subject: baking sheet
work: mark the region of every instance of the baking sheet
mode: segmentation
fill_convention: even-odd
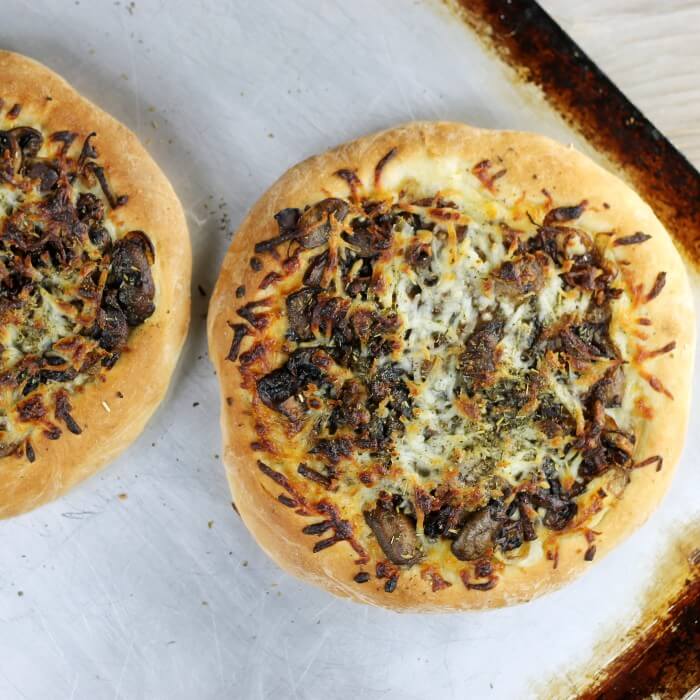
[[[290,578],[265,558],[231,508],[219,448],[217,386],[206,352],[204,315],[210,292],[231,233],[255,200],[284,169],[303,158],[360,134],[412,119],[455,119],[486,127],[530,129],[588,149],[532,93],[524,95],[507,81],[504,70],[437,0],[330,1],[288,0],[87,2],[3,0],[0,46],[40,59],[137,132],[172,181],[185,206],[195,253],[192,330],[168,399],[140,439],[113,465],[62,499],[35,512],[0,524],[0,698],[368,698],[540,698],[547,679],[564,677],[585,662],[595,644],[634,625],[639,599],[654,577],[654,564],[676,534],[700,516],[698,407],[696,399],[688,444],[669,497],[645,527],[573,585],[524,606],[484,613],[437,616],[399,615],[342,601]]]

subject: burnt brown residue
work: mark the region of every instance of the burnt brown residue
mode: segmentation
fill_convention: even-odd
[[[69,431],[75,435],[80,435],[83,431],[74,419],[71,414],[72,407],[68,395],[66,391],[62,390],[58,392],[55,401],[55,414],[56,418],[64,422]]]
[[[650,290],[647,294],[645,298],[646,302],[652,301],[654,299],[660,294],[664,287],[666,282],[666,272],[660,272],[657,276]]]
[[[381,177],[382,172],[387,163],[396,155],[397,149],[393,148],[385,154],[378,162],[375,168],[374,177],[374,183],[375,189],[380,189],[380,185]]]
[[[613,246],[619,246],[634,245],[638,244],[643,243],[650,239],[651,235],[641,232],[637,232],[633,234],[628,236],[618,238],[613,241]]]
[[[635,188],[647,201],[693,262],[700,267],[700,174],[692,165],[625,96],[539,5],[532,0],[446,0],[448,4],[456,8],[481,39],[497,52],[500,58],[516,70],[522,79],[539,87],[552,107],[594,147],[622,169]]]
[[[653,697],[665,700],[678,700],[700,685],[700,523],[685,527],[685,534],[669,548],[669,555],[659,562],[657,583],[640,603],[641,616],[638,624],[625,638],[609,640],[597,650],[593,662],[589,661],[582,670],[581,681],[574,680],[575,674],[568,673],[566,681],[547,688],[541,695],[545,697],[576,697],[580,700],[634,700]],[[596,664],[599,658],[612,658],[611,649],[625,648],[602,672]]]
[[[303,463],[298,466],[297,472],[302,476],[321,485],[326,488],[330,488],[332,482],[328,476],[314,469],[307,466],[307,465]]]
[[[357,174],[356,171],[348,169],[340,169],[334,174],[344,180],[349,186],[351,193],[351,198],[354,203],[359,203],[361,199],[360,193],[363,187],[362,183]]]
[[[304,515],[309,515],[308,505],[305,498],[293,487],[285,475],[273,469],[261,461],[257,459],[257,465],[261,472],[288,492],[290,498],[294,500],[294,506],[298,508],[297,513]]]
[[[233,336],[230,348],[228,353],[226,359],[233,362],[237,360],[240,351],[240,347],[244,337],[248,334],[247,327],[243,324],[234,324],[228,322],[229,327],[233,330]]]
[[[695,577],[671,605],[666,616],[656,621],[649,633],[615,662],[606,674],[606,679],[595,688],[580,696],[578,700],[623,700],[652,697],[674,699],[681,698],[700,685],[700,578]]]
[[[20,115],[22,108],[21,104],[15,103],[12,107],[7,113],[7,118],[11,120],[16,119]]]

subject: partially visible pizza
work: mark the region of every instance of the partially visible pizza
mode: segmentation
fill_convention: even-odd
[[[134,439],[164,395],[187,329],[189,314],[190,251],[182,209],[170,185],[131,132],[84,99],[52,72],[27,58],[0,51],[0,389],[0,517],[17,514],[54,497],[98,469]]]
[[[479,130],[461,124],[416,122],[345,145],[293,167],[255,205],[233,240],[212,299],[209,318],[210,351],[221,383],[225,458],[235,506],[262,547],[284,568],[337,594],[400,610],[435,611],[498,606],[523,601],[560,585],[587,568],[645,520],[664,494],[680,454],[687,422],[694,333],[692,300],[684,267],[666,231],[647,206],[626,185],[575,151],[537,135]]]

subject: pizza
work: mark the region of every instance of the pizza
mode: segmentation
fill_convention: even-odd
[[[189,317],[190,247],[183,212],[170,184],[131,132],[82,97],[50,70],[21,55],[0,51],[0,329],[0,516],[16,515],[57,496],[113,458],[136,438],[164,395],[186,333]]]
[[[646,519],[665,493],[681,450],[687,421],[694,338],[693,306],[687,276],[672,241],[649,207],[625,184],[571,148],[533,134],[481,130],[455,123],[414,123],[357,140],[293,167],[260,199],[243,222],[224,261],[208,315],[210,352],[220,383],[225,459],[235,507],[263,549],[283,568],[338,595],[399,610],[436,611],[492,607],[525,601],[559,586],[590,567]]]

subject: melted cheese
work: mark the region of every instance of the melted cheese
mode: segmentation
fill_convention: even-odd
[[[431,231],[399,216],[394,226],[391,247],[373,260],[373,275],[384,283],[365,300],[351,299],[350,313],[360,307],[395,313],[401,321],[390,356],[370,356],[364,346],[361,352],[375,369],[385,363],[396,363],[404,371],[411,398],[411,417],[402,416],[403,431],[393,433],[391,446],[383,457],[359,448],[339,466],[340,484],[332,499],[353,514],[372,507],[381,491],[403,496],[409,512],[415,509],[416,488],[428,493],[444,484],[466,493],[480,488],[483,505],[493,477],[516,488],[528,481],[548,489],[542,470],[543,463],[552,464],[563,484],[578,479],[582,456],[573,446],[574,437],[568,429],[555,438],[548,437],[531,413],[544,397],[559,405],[580,434],[584,425],[584,405],[592,383],[611,365],[609,359],[595,359],[595,372],[547,365],[542,356],[534,359],[530,354],[540,331],[570,322],[582,322],[592,303],[589,290],[564,285],[561,269],[549,258],[540,287],[529,293],[509,293],[500,288],[493,274],[512,257],[513,249],[504,238],[504,227],[514,226],[506,206],[469,183],[470,175],[448,169],[443,192],[456,203],[460,222],[468,222],[458,237],[452,220],[432,221]],[[460,357],[478,324],[498,319],[503,324],[496,348],[493,383],[485,388],[476,404],[466,389]],[[325,462],[310,449],[315,438],[329,436],[323,432],[323,418],[336,404],[340,385],[351,373],[334,378],[333,385],[320,391],[325,407],[314,414],[315,435],[307,429],[292,437],[292,445],[276,455],[276,466],[290,476],[302,460],[323,471]],[[417,528],[428,562],[438,565],[451,581],[455,560],[445,539],[426,540],[420,515]],[[496,553],[503,562],[527,568],[545,556],[541,538],[513,552]],[[629,375],[622,408],[605,409],[621,428],[628,429],[637,379]],[[592,240],[584,233],[568,236],[563,255],[569,261],[587,252]],[[429,265],[411,265],[408,251],[416,244],[430,248]],[[397,196],[391,200],[395,208],[429,218],[429,207],[399,202]],[[371,471],[386,457],[392,465],[369,480],[358,480],[357,475]],[[612,338],[624,358],[628,351],[625,333],[615,333]],[[280,338],[287,331],[281,302],[281,318],[273,334]],[[517,232],[521,244],[537,231],[535,226]],[[354,248],[338,236],[334,240],[341,254]],[[342,296],[342,276],[335,270],[335,294]],[[385,401],[374,410],[379,418],[389,415]],[[412,180],[394,188],[405,192],[417,189]],[[510,383],[513,395],[504,398],[500,386]],[[351,267],[351,276],[358,273],[363,264],[356,260]],[[326,344],[329,338],[315,339],[310,345]],[[304,252],[304,263],[319,252]],[[541,530],[542,508],[534,524]],[[319,489],[315,484],[305,483],[304,488]],[[426,195],[413,192],[416,202]],[[524,204],[520,201],[518,210],[523,217]],[[299,288],[290,284],[284,294]],[[416,182],[426,175],[416,172]],[[267,298],[269,290],[258,294]]]

